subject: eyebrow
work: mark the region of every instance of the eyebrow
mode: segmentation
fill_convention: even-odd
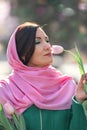
[[[44,37],[47,39],[49,39],[49,37],[47,36]],[[41,37],[37,37],[35,38],[41,39]]]

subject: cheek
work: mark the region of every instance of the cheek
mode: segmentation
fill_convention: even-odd
[[[34,52],[32,57],[33,61],[36,61],[40,59],[40,61],[42,56],[42,52],[41,48],[36,48]]]
[[[42,54],[43,50],[43,48],[39,45],[38,45],[35,47],[34,56],[40,56]]]

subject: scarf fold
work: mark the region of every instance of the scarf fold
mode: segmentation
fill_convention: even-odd
[[[26,66],[19,60],[18,55],[16,50],[15,35],[16,32],[19,27],[17,27],[17,28],[12,35],[9,42],[7,52],[8,61],[12,68],[12,72],[8,77],[7,79],[3,80],[0,81],[0,101],[3,105],[6,102],[10,102],[15,108],[18,112],[20,114],[23,112],[32,105],[34,104],[38,107],[43,109],[56,110],[61,110],[68,109],[71,107],[72,101],[72,96],[74,95],[75,91],[76,85],[72,78],[66,75],[64,75],[60,72],[55,69],[55,68],[51,66],[41,67],[30,67]]]

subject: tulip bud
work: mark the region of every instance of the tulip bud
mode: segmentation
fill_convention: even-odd
[[[55,54],[59,54],[63,52],[64,50],[65,49],[61,46],[57,45],[52,45],[52,53]]]
[[[4,111],[7,113],[5,114],[12,115],[15,111],[13,107],[10,103],[9,103],[8,102],[3,105]]]

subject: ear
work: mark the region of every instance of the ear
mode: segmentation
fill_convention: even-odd
[[[21,58],[23,63],[25,62],[25,56],[21,56],[23,57]]]

